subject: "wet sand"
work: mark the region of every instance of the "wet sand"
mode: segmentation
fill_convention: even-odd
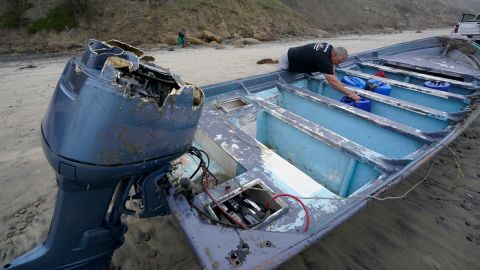
[[[443,149],[437,157],[437,164],[430,174],[430,178],[402,200],[374,202],[325,238],[284,264],[280,269],[480,269],[480,158],[480,120],[478,120],[450,146],[458,153],[464,176],[457,178],[455,164],[449,151]],[[0,266],[42,242],[48,231],[56,195],[56,184],[53,171],[44,157],[40,144],[40,123],[54,88],[68,57],[35,58],[4,62],[0,67],[0,120],[1,124],[0,139]],[[200,85],[204,85],[273,71],[277,67],[270,65],[256,65],[257,60],[264,58],[275,58],[289,47],[309,42],[300,41],[263,43],[259,45],[221,50],[206,48],[150,52],[156,59],[157,64],[168,67],[187,81]],[[129,226],[125,243],[115,254],[112,262],[123,269],[201,269],[188,243],[172,217],[158,217],[145,220],[129,217],[125,219]],[[344,46],[352,53],[439,34],[447,34],[449,30],[429,30],[422,33],[406,32],[402,34],[384,35],[346,36],[327,40],[338,46]],[[397,187],[390,191],[388,195],[400,195],[425,175],[428,163]],[[18,69],[33,64],[34,68]]]

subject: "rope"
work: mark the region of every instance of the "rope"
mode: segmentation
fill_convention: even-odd
[[[441,143],[437,143],[435,144],[440,145],[448,149],[452,155],[457,168],[457,177],[458,179],[461,175],[463,178],[464,174],[463,171],[462,171],[458,156],[457,155],[455,151],[453,149],[446,145]]]

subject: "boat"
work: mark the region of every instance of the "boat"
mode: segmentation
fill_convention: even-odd
[[[203,267],[207,269],[270,269],[276,267],[330,232],[365,206],[375,196],[382,198],[381,194],[400,182],[425,163],[469,126],[479,115],[478,100],[480,91],[479,48],[468,41],[451,37],[432,37],[373,50],[352,55],[335,70],[339,80],[349,75],[366,80],[375,78],[392,86],[390,96],[352,87],[347,88],[371,101],[371,112],[340,102],[342,95],[326,83],[321,74],[300,74],[282,71],[211,85],[204,87],[206,100],[195,138],[198,147],[205,150],[214,164],[212,174],[225,176],[210,191],[219,202],[225,202],[241,193],[252,193],[259,203],[276,194],[290,194],[302,200],[308,210],[309,220],[302,206],[296,200],[286,197],[279,198],[272,219],[268,219],[259,226],[249,230],[224,228],[220,225],[213,226],[197,213],[184,198],[171,195],[168,200],[173,212]],[[200,193],[193,198],[197,207],[216,207],[206,193]],[[449,92],[424,87],[428,81],[450,83]]]
[[[155,129],[148,131],[163,137],[157,149],[150,144],[142,144],[140,151],[128,141],[126,151],[103,160],[102,175],[116,175],[115,179],[108,177],[109,191],[95,202],[91,184],[98,184],[101,178],[85,182],[85,198],[76,197],[64,205],[74,186],[65,184],[68,177],[79,183],[98,172],[97,152],[88,164],[72,169],[86,151],[82,148],[68,154],[79,158],[67,158],[57,153],[66,147],[63,143],[56,151],[49,142],[59,143],[60,137],[56,135],[50,141],[45,126],[54,135],[53,121],[59,121],[62,110],[49,111],[43,123],[44,148],[64,191],[59,199],[47,244],[13,261],[6,269],[27,269],[32,266],[68,267],[75,269],[110,259],[113,251],[121,245],[125,228],[120,225],[120,215],[138,210],[141,217],[170,214],[177,220],[203,269],[273,269],[326,235],[363,208],[373,199],[389,199],[382,194],[402,181],[463,132],[479,116],[478,100],[480,96],[480,48],[469,41],[451,36],[440,36],[408,42],[352,55],[336,68],[336,76],[343,81],[354,82],[347,88],[364,98],[361,104],[349,101],[327,83],[321,74],[308,74],[280,71],[201,87],[203,92],[165,70],[139,60],[142,53],[122,43],[91,41],[82,60],[69,62],[62,76],[60,92],[69,87],[76,88],[70,98],[55,96],[57,102],[73,102],[83,90],[74,85],[85,85],[85,79],[70,80],[84,71],[87,77],[104,76],[119,83],[127,80],[130,92],[133,79],[147,85],[145,78],[181,87],[182,91],[174,91],[155,100],[157,105],[177,109],[181,116],[176,122],[174,114],[155,128],[174,127],[178,132],[164,134]],[[86,199],[102,205],[96,223],[77,230],[77,237],[55,222]],[[156,162],[147,153],[166,149],[173,153]],[[85,209],[77,207],[77,218],[97,210],[95,204],[88,203]],[[133,113],[128,123],[135,121],[137,130],[142,131],[140,121],[154,121],[154,117],[140,118]],[[124,205],[131,199],[140,199],[140,210]],[[148,105],[126,104],[131,112]],[[75,129],[65,135],[63,128],[61,134],[70,139],[78,134]],[[67,112],[85,104],[76,105],[59,107]],[[138,177],[127,174],[128,170],[150,175]],[[124,74],[136,70],[135,76],[124,77],[118,70],[123,70]],[[122,103],[115,101],[116,115],[120,114]],[[194,109],[184,110],[185,105],[193,101]],[[140,133],[141,140],[150,140],[147,135]],[[105,98],[91,94],[91,100]],[[128,156],[128,162],[122,162],[123,155]],[[136,98],[128,91],[126,98]],[[361,88],[355,83],[364,80]],[[63,127],[73,118],[66,118]],[[128,180],[120,181],[119,174]],[[90,125],[90,130],[98,127]]]

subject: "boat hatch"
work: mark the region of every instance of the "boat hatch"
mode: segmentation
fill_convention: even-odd
[[[259,179],[255,179],[247,184],[242,186],[242,188],[237,188],[225,194],[217,200],[218,206],[212,202],[206,207],[206,211],[213,217],[220,221],[234,225],[232,221],[228,219],[222,211],[220,211],[219,207],[224,207],[227,205],[232,208],[236,208],[240,207],[240,204],[246,204],[248,213],[245,215],[246,223],[250,225],[251,224],[259,223],[252,228],[258,229],[270,223],[273,219],[277,218],[285,211],[287,211],[287,205],[280,199],[273,200],[273,191]],[[260,204],[257,202],[269,202],[268,209],[269,210],[265,211],[265,205]]]
[[[217,103],[218,107],[222,109],[222,110],[227,113],[236,110],[251,106],[251,104],[246,101],[242,98],[240,97],[238,97],[234,98],[223,100]]]

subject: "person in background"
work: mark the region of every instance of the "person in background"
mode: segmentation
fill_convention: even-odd
[[[187,39],[187,37],[185,31],[179,31],[178,34],[177,42],[178,46],[181,46],[183,48],[188,46]]]
[[[348,57],[348,53],[346,49],[342,47],[334,47],[328,43],[312,43],[301,46],[289,48],[288,51],[282,54],[279,61],[279,68],[285,70],[294,72],[307,73],[319,72],[323,73],[326,80],[333,88],[352,99],[357,101],[361,98],[355,93],[347,89],[342,82],[338,80],[335,74],[335,66],[345,61]]]

